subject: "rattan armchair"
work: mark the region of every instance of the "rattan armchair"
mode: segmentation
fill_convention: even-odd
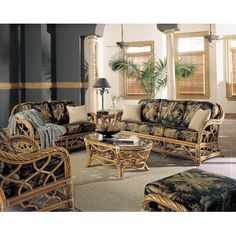
[[[16,136],[8,136],[6,130],[0,129],[0,211],[48,211],[65,208],[72,211],[73,207],[72,189],[70,160],[68,152],[62,147],[52,147],[45,149],[40,149],[38,145],[34,140],[27,136],[22,135]]]

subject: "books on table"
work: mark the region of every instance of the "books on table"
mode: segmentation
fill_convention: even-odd
[[[115,136],[116,137],[106,139],[107,142],[111,142],[115,144],[115,143],[119,145],[120,146],[125,145],[123,146],[132,145],[138,145],[139,141],[139,138],[138,137],[133,135],[134,136],[124,136],[119,135]]]

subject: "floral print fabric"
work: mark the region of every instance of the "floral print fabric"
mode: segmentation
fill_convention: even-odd
[[[67,130],[66,134],[76,134],[88,132],[91,132],[95,130],[95,123],[89,122],[75,122],[77,123],[72,123],[63,125]]]
[[[147,184],[145,188],[145,194],[158,194],[168,198],[174,202],[180,203],[190,211],[236,211],[236,180],[228,177],[212,173],[207,172],[199,169],[191,169],[175,175],[156,181]],[[171,210],[158,204],[150,203],[150,211],[169,211]]]
[[[69,114],[67,110],[66,106],[75,106],[74,102],[72,101],[50,101],[50,105],[52,112],[53,119],[53,123],[60,125],[67,124],[69,123]]]
[[[180,140],[187,141],[185,142],[197,143],[198,133],[199,132],[190,129],[180,128],[181,127],[174,128],[170,128],[166,127],[164,131],[164,137],[169,138]]]
[[[164,99],[161,101],[160,108],[158,113],[158,117],[159,123],[171,126],[176,126],[180,125],[186,109],[186,101],[180,101],[168,100]]]
[[[138,122],[121,121],[122,122],[118,122],[118,126],[119,126],[121,130],[128,131],[145,134],[159,136],[163,136],[164,131],[164,127],[160,125],[152,123],[146,122]]]
[[[141,120],[145,122],[158,122],[158,113],[160,105],[161,99],[142,99],[144,100],[140,100],[139,104],[142,104],[141,113]]]

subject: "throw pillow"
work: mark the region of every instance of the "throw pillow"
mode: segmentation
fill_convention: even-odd
[[[122,120],[135,121],[141,121],[141,104],[137,104],[139,105],[127,105],[124,107]]]
[[[211,114],[211,110],[209,109],[205,110],[199,109],[197,111],[192,118],[189,124],[188,128],[198,131],[199,131],[204,122],[210,119]]]
[[[67,110],[69,114],[69,123],[79,122],[83,122],[88,120],[87,113],[87,107],[85,104],[84,106],[80,106],[74,107],[70,106],[66,106]]]

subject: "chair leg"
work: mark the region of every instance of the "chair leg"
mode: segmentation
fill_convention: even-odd
[[[201,164],[201,152],[200,147],[197,147],[196,150],[195,157],[195,161],[194,162],[196,166],[200,166]]]

